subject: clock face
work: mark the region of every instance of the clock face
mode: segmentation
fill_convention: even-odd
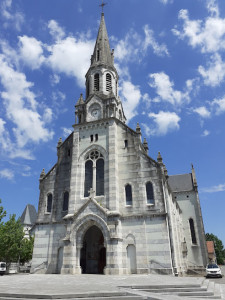
[[[98,109],[93,109],[91,112],[92,117],[97,118],[98,118],[100,114],[100,110]]]

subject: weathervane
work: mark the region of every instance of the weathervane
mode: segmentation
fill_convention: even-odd
[[[102,14],[104,10],[104,6],[108,3],[104,3],[103,0],[102,0],[102,4],[98,5],[102,7]]]

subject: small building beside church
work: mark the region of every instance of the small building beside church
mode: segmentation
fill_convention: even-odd
[[[118,93],[119,77],[114,64],[114,52],[110,47],[103,12],[102,14],[98,34],[90,65],[86,75],[86,96],[80,95],[75,107],[76,118],[72,133],[63,141],[60,137],[57,147],[57,163],[46,173],[44,169],[40,176],[40,192],[38,212],[35,228],[35,240],[32,263],[32,272],[70,274],[145,274],[150,273],[182,275],[192,270],[202,271],[207,263],[207,254],[202,216],[194,167],[186,174],[169,176],[160,153],[156,159],[149,157],[147,139],[142,140],[142,135],[139,123],[134,130],[126,125],[125,112]]]

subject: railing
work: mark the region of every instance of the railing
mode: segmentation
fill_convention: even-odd
[[[203,271],[205,270],[204,266],[202,269],[202,266],[199,266],[194,263],[190,261],[187,261],[188,265],[190,264],[194,267],[191,269],[187,269],[188,272],[191,272],[197,275],[203,275]]]
[[[153,271],[158,272],[156,273],[167,274],[171,274],[171,268],[170,268],[167,266],[166,266],[155,260],[151,260],[149,261],[150,265],[149,263],[149,268],[150,272]]]
[[[48,264],[48,263],[49,262],[45,261],[43,262],[37,266],[32,270],[31,271],[30,273],[33,274],[39,270],[47,268]]]

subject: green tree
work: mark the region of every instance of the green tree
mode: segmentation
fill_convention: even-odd
[[[217,259],[217,263],[219,264],[223,264],[225,259],[225,251],[222,241],[215,235],[211,233],[212,234],[206,233],[206,241],[213,241],[214,243],[215,251]]]
[[[16,216],[12,215],[9,220],[0,226],[0,260],[6,261],[8,263],[13,262],[17,262],[19,259],[24,236],[23,227],[19,219],[16,220]]]
[[[1,207],[1,198],[0,201],[0,227],[2,223],[1,224],[2,219],[6,216],[6,212],[3,207],[2,205]]]
[[[30,261],[32,258],[33,249],[34,243],[34,237],[31,236],[29,239],[25,238],[22,241],[20,249],[20,262],[23,263]]]

